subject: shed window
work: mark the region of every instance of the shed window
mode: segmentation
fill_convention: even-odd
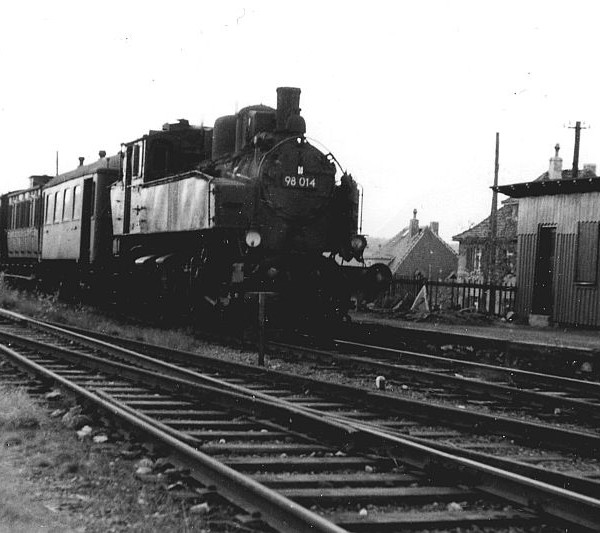
[[[577,249],[577,257],[575,281],[579,283],[595,284],[597,280],[597,267],[598,253],[599,231],[599,222],[578,222]]]

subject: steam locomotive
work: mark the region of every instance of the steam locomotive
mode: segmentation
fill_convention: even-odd
[[[333,155],[324,153],[307,139],[305,122],[299,108],[300,88],[282,87],[277,89],[277,109],[257,104],[216,120],[213,128],[192,126],[182,119],[122,145],[119,153],[108,158],[102,151],[98,161],[75,169],[55,177],[31,176],[29,188],[0,196],[0,260],[7,275],[40,280],[68,295],[83,287],[102,296],[112,295],[137,305],[225,310],[252,294],[269,291],[280,305],[301,320],[309,316],[344,317],[348,311],[351,292],[375,295],[392,277],[385,265],[364,266],[365,237],[359,234],[360,194],[356,181],[340,167]]]

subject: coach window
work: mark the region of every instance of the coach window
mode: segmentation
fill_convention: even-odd
[[[29,227],[30,225],[30,219],[29,217],[31,201],[28,197],[23,203],[22,212],[22,227]]]
[[[32,217],[33,223],[32,225],[37,228],[40,224],[40,199],[39,195],[37,196],[36,196],[32,204]]]
[[[96,182],[92,180],[91,187],[91,203],[90,216],[95,216],[95,212],[96,192]]]
[[[62,214],[62,199],[63,201],[62,191],[58,191],[57,193],[56,191],[54,198],[55,202],[54,209],[54,218],[53,216],[54,223],[60,222]]]
[[[72,203],[73,211],[72,220],[79,220],[81,216],[81,185],[76,185],[73,190],[73,198]]]
[[[50,214],[52,209],[50,204],[51,202],[51,195],[47,194],[45,196],[45,211],[44,220],[45,224],[51,223],[50,222]]]
[[[63,207],[63,211],[62,220],[66,221],[71,220],[72,214],[72,199],[71,195],[72,189],[68,188],[64,190]]]

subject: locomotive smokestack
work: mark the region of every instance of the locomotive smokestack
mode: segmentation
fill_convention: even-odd
[[[276,126],[278,131],[290,130],[295,131],[301,126],[296,122],[301,121],[299,104],[301,89],[292,87],[279,87],[277,90],[277,103]]]
[[[78,159],[79,159],[79,166],[83,166],[85,157],[80,156]]]
[[[102,159],[106,156],[106,151],[104,150],[100,150],[98,156],[99,154],[99,158]]]

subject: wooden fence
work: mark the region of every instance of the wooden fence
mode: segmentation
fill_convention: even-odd
[[[499,316],[504,316],[514,309],[516,287],[507,285],[497,285],[478,283],[442,281],[431,281],[424,279],[402,278],[395,278],[382,301],[386,301],[388,305],[397,305],[401,308],[409,309],[422,287],[426,286],[428,303],[431,310],[454,309],[471,309],[477,312]]]

